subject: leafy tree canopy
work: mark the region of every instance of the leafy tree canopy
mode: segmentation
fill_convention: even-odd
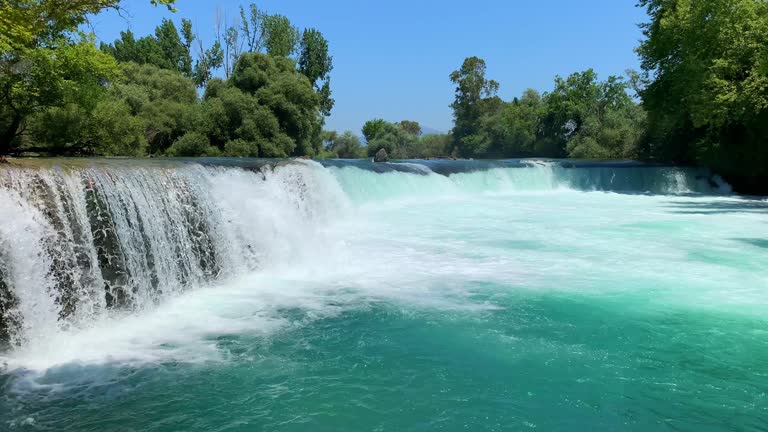
[[[640,93],[648,113],[650,139],[648,151],[656,157],[684,162],[702,163],[728,175],[746,189],[763,189],[768,176],[768,151],[764,145],[768,140],[768,19],[768,2],[756,0],[722,0],[700,1],[674,0],[641,0],[639,5],[646,8],[651,21],[642,26],[645,38],[637,50],[642,61],[644,88]]]

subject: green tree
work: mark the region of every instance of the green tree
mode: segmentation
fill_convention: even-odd
[[[115,84],[110,91],[113,97],[124,101],[131,109],[132,114],[142,119],[145,130],[145,137],[148,144],[147,150],[153,154],[161,154],[179,137],[188,131],[197,129],[202,121],[191,118],[197,108],[197,96],[194,83],[189,79],[173,71],[159,68],[150,64],[140,65],[133,63],[127,63],[120,65],[124,78]]]
[[[81,0],[71,1],[49,0],[5,0],[0,3],[0,52],[18,51],[24,49],[44,46],[50,41],[59,39],[66,33],[76,30],[78,26],[84,23],[88,15],[96,14],[106,9],[118,9],[120,0]],[[175,0],[151,0],[152,5],[164,4],[172,11]]]
[[[120,38],[114,41],[113,44],[109,44],[102,42],[100,44],[100,50],[107,53],[115,58],[119,62],[128,62],[145,63],[139,53],[139,49],[135,36],[131,30],[130,30],[120,32]]]
[[[326,148],[335,158],[348,159],[358,159],[365,156],[365,150],[362,146],[359,138],[350,131],[345,131],[342,135],[338,135],[335,131],[329,134],[325,137],[328,144]]]
[[[150,64],[165,69],[177,71],[187,77],[195,77],[190,49],[195,37],[193,33],[191,21],[182,18],[182,30],[180,34],[172,20],[163,19],[160,25],[156,27],[154,36],[146,36],[136,40],[134,35],[130,30],[122,32],[120,39],[116,40],[111,44],[102,43],[99,49],[113,56],[120,62],[132,62],[140,64]]]
[[[590,69],[584,72],[571,74],[568,78],[555,77],[555,90],[545,96],[544,114],[541,120],[541,137],[536,146],[537,153],[552,157],[614,158],[635,156],[644,129],[645,117],[640,108],[636,106],[627,92],[628,84],[621,77],[611,76],[605,81],[599,81],[596,73]]]
[[[313,145],[314,134],[321,120],[319,113],[320,108],[318,98],[307,78],[298,72],[290,59],[257,53],[245,53],[240,57],[229,80],[225,81],[215,79],[210,81],[205,94],[202,108],[208,125],[208,133],[214,145],[224,146],[226,142],[239,139],[255,145],[259,155],[266,157],[285,157],[291,155],[315,155],[321,150]]]
[[[333,69],[332,58],[329,54],[328,42],[323,36],[321,32],[315,29],[305,29],[302,35],[300,46],[300,51],[297,65],[300,72],[306,76],[313,85],[316,92],[321,96],[321,111],[325,116],[329,116],[335,101],[331,98],[330,83],[330,73]]]
[[[240,56],[241,52],[239,42],[239,31],[236,26],[231,26],[225,29],[224,46],[224,63],[225,73],[228,78],[230,76],[233,68]]]
[[[277,14],[275,15],[262,15],[262,23],[266,50],[268,54],[278,57],[289,57],[295,52],[300,39],[300,34],[298,29],[292,25],[289,19],[282,15]]]
[[[384,119],[374,119],[368,121],[363,125],[362,130],[363,135],[367,143],[369,143],[380,133],[387,123]]]
[[[422,129],[419,123],[415,121],[403,120],[399,124],[402,129],[411,134],[419,137],[422,133]]]
[[[536,154],[535,148],[539,135],[541,120],[544,114],[544,104],[541,95],[535,90],[529,89],[524,92],[521,98],[515,98],[512,103],[507,105],[502,116],[502,124],[505,134],[505,138],[502,144],[502,152],[505,157],[528,157]]]
[[[197,132],[187,132],[187,133],[175,140],[171,147],[167,148],[166,155],[174,157],[189,157],[212,156],[218,156],[219,154],[218,150],[210,145],[208,138],[204,135]]]
[[[410,133],[404,129],[398,124],[385,122],[380,124],[378,120],[374,120],[372,124],[378,125],[378,129],[374,137],[367,143],[367,151],[369,156],[373,156],[380,149],[385,149],[391,158],[402,159],[421,157],[420,142],[418,136]]]
[[[765,144],[768,137],[768,3],[755,0],[715,0],[698,2],[678,0],[641,0],[639,4],[647,10],[650,20],[643,28],[645,38],[638,49],[647,85],[641,92],[644,107],[648,110],[649,136],[647,151],[654,157],[682,162],[692,162],[705,164],[728,176],[741,190],[765,192],[768,178],[768,154]]]
[[[485,79],[486,65],[485,61],[477,57],[470,57],[465,59],[460,69],[451,73],[450,80],[456,85],[454,102],[450,105],[454,113],[454,123],[453,136],[462,152],[470,156],[482,155],[486,151],[488,144],[484,139],[478,136],[481,128],[481,119],[493,108],[498,107],[498,101],[492,101],[500,87],[497,81]]]
[[[241,29],[246,45],[246,52],[260,52],[262,48],[264,40],[264,35],[262,23],[263,16],[255,4],[251,3],[249,6],[248,14],[242,5],[240,7]]]
[[[32,117],[29,122],[29,134],[35,142],[44,143],[41,147],[30,149],[47,153],[69,155],[139,156],[144,154],[146,143],[143,125],[140,119],[131,115],[130,108],[122,101],[104,97],[91,111],[73,102],[61,107],[53,107]]]
[[[21,143],[17,139],[24,130],[26,120],[31,116],[52,107],[62,107],[70,103],[96,104],[99,93],[104,92],[103,83],[115,80],[119,75],[119,71],[113,58],[99,51],[94,45],[92,39],[84,38],[74,44],[62,39],[57,47],[41,47],[5,53],[0,61],[0,154],[7,154]]]
[[[450,134],[429,134],[422,137],[421,138],[422,157],[431,157],[446,156],[451,153],[453,139]]]
[[[225,143],[224,148],[223,155],[230,157],[258,157],[258,148],[256,143],[246,141],[242,139],[235,139]]]
[[[144,134],[144,125],[141,119],[131,115],[130,107],[123,101],[106,97],[103,101],[99,103],[88,118],[88,125],[82,137],[85,152],[89,154],[111,156],[141,156],[145,154],[147,143]]]
[[[193,74],[193,78],[197,87],[205,87],[209,81],[213,78],[213,72],[223,66],[224,62],[224,51],[219,40],[215,41],[210,48],[206,49],[203,46],[199,38],[198,39],[200,53],[194,67]]]

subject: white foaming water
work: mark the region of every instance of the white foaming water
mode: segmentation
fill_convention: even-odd
[[[631,295],[648,304],[667,303],[697,307],[765,311],[768,273],[761,263],[767,257],[758,239],[767,235],[765,205],[726,197],[585,193],[580,190],[626,190],[635,182],[636,192],[663,191],[672,194],[704,188],[695,175],[670,169],[598,169],[588,172],[543,166],[442,175],[393,172],[381,174],[350,167],[326,169],[315,163],[303,162],[254,171],[220,167],[116,167],[61,170],[8,170],[0,211],[11,224],[2,225],[0,247],[10,288],[17,299],[21,326],[4,361],[10,369],[42,370],[69,363],[200,361],[227,359],[215,340],[217,336],[245,334],[264,335],[378,301],[396,302],[413,307],[471,310],[494,309],[497,304],[473,298],[481,291],[564,291],[592,295]],[[62,279],[75,289],[61,291]],[[302,310],[298,320],[287,310]],[[68,258],[54,262],[53,252]]]
[[[0,250],[13,252],[3,254],[1,262],[3,277],[17,296],[18,306],[9,313],[10,319],[17,320],[18,329],[10,335],[12,343],[21,343],[19,331],[31,338],[42,338],[58,329],[58,309],[54,302],[54,298],[46,290],[24,289],[28,287],[47,287],[53,284],[46,271],[52,264],[49,256],[43,249],[44,243],[53,236],[52,228],[41,213],[22,199],[19,195],[12,191],[0,190],[0,202],[5,203],[0,209],[0,217],[4,221],[0,226]]]

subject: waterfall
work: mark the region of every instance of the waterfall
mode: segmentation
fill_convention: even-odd
[[[249,170],[189,164],[164,167],[116,162],[85,167],[59,166],[31,168],[8,167],[0,171],[0,215],[3,219],[0,229],[0,342],[16,346],[44,335],[74,327],[84,327],[109,311],[137,311],[147,309],[180,292],[253,270],[272,262],[289,260],[302,253],[297,247],[315,222],[331,215],[324,210],[341,206],[331,198],[334,193],[320,190],[333,184],[327,172],[312,162],[297,162],[275,169],[270,165]]]
[[[0,345],[15,347],[51,334],[86,328],[112,313],[131,313],[149,309],[177,294],[271,266],[300,265],[323,247],[310,248],[320,228],[329,220],[338,220],[352,206],[370,201],[456,194],[540,192],[569,190],[675,194],[724,192],[728,187],[703,169],[608,164],[583,166],[552,161],[448,162],[420,162],[376,164],[366,161],[327,161],[322,164],[308,161],[256,162],[220,161],[183,162],[175,161],[97,160],[79,161],[55,160],[0,168],[0,324]]]

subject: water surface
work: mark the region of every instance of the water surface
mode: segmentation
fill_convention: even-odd
[[[352,431],[663,430],[708,431],[767,430],[768,420],[768,201],[730,196],[704,172],[672,168],[604,165],[567,168],[553,163],[513,162],[458,168],[402,164],[374,170],[365,164],[300,162],[260,171],[197,165],[80,167],[6,173],[1,212],[0,247],[11,287],[20,300],[24,324],[17,332],[18,347],[1,354],[5,369],[0,375],[0,431]],[[80,291],[71,295],[78,310],[61,320],[55,279],[45,267],[55,262],[45,244],[67,242],[50,233],[79,232],[74,226],[94,224],[90,194],[78,192],[90,184],[100,188],[123,257],[153,253],[153,260],[127,261],[129,295],[123,307],[112,307],[104,301],[102,249],[83,246],[82,257],[93,256],[93,268],[76,263]],[[65,229],[50,222],[38,195],[26,191],[35,180],[68,186],[55,190],[63,210],[83,208]],[[169,231],[198,220],[197,230]],[[130,236],[139,223],[156,224],[141,228],[142,236]],[[208,247],[214,264],[204,264]]]

